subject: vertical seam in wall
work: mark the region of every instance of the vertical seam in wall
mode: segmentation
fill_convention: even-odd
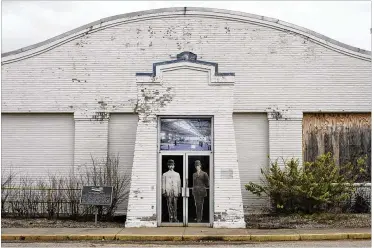
[[[75,127],[76,122],[74,116],[74,112],[73,114],[73,150],[72,154],[73,152],[73,157],[72,166],[73,174],[75,175],[76,172],[75,167],[75,137],[76,125]]]

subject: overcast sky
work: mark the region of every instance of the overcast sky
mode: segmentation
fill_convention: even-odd
[[[344,43],[371,51],[371,1],[275,1],[234,1],[154,1],[97,1],[10,1],[2,0],[2,53],[17,49],[40,42],[75,28],[109,16],[137,11],[169,7],[205,7],[225,9],[245,12],[275,18],[307,28]]]

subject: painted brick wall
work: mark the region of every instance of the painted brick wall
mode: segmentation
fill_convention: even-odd
[[[75,113],[75,132],[74,165],[88,163],[91,153],[105,157],[108,149],[108,121],[91,118],[98,113],[140,113],[135,148],[132,190],[129,205],[139,206],[138,215],[133,212],[129,215],[130,223],[141,218],[149,224],[153,225],[155,210],[155,187],[154,162],[157,158],[154,144],[157,140],[155,129],[156,114],[191,115],[214,115],[216,132],[220,130],[217,137],[215,160],[215,173],[219,178],[221,167],[231,165],[236,179],[229,182],[222,181],[216,184],[222,193],[214,196],[224,204],[215,204],[216,226],[225,216],[225,212],[235,212],[241,208],[239,198],[240,190],[233,191],[239,184],[232,112],[246,112],[269,113],[269,147],[271,159],[290,156],[302,159],[302,123],[301,118],[288,113],[319,112],[371,112],[371,56],[351,51],[317,38],[310,37],[274,22],[216,11],[193,10],[189,11],[178,10],[153,13],[146,16],[133,16],[110,20],[72,33],[65,37],[31,50],[2,58],[2,113]],[[190,51],[198,54],[198,59],[218,63],[220,72],[235,72],[235,86],[201,87],[200,83],[209,79],[208,74],[187,70],[170,71],[163,86],[152,86],[161,92],[163,102],[153,103],[150,109],[146,109],[145,94],[153,95],[152,91],[140,91],[136,83],[135,72],[152,72],[152,63],[171,60],[181,51]],[[140,193],[136,184],[141,179],[149,185]],[[278,118],[276,112],[282,113],[283,118]],[[223,146],[224,141],[232,146]],[[140,171],[143,164],[147,169]],[[201,104],[202,108],[196,108],[197,104]]]
[[[95,26],[81,32],[82,36],[35,56],[12,63],[12,59],[17,59],[23,55],[32,54],[34,50],[2,58],[2,112],[71,112],[88,108],[94,110],[103,108],[110,112],[133,112],[136,97],[135,72],[149,72],[154,62],[171,60],[177,54],[183,51],[191,51],[197,54],[200,60],[218,62],[221,71],[236,72],[236,83],[234,91],[234,112],[265,112],[275,109],[293,109],[305,112],[324,111],[328,112],[345,111],[371,111],[371,62],[364,58],[357,58],[350,54],[344,54],[315,43],[299,34],[282,29],[279,25],[241,18],[215,13],[208,16],[200,12],[190,11],[181,16],[168,13],[152,15],[148,20],[129,18],[115,20]],[[45,45],[35,51],[49,47]]]
[[[100,114],[92,112],[88,114],[84,114],[76,112],[74,116],[75,122],[75,132],[74,155],[74,165],[76,172],[80,173],[84,173],[86,169],[93,165],[93,159],[96,164],[106,160],[108,149],[108,115],[103,116]]]
[[[279,165],[283,165],[283,162],[292,158],[298,159],[302,164],[302,113],[289,113],[272,112],[268,113],[269,127],[269,150],[270,160],[274,162],[277,160]]]

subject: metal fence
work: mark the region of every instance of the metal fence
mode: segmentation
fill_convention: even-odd
[[[92,215],[96,209],[93,206],[81,205],[80,202],[81,189],[68,189],[60,188],[56,189],[50,188],[7,188],[2,188],[1,203],[2,203],[1,210],[2,216],[23,217],[48,217],[50,218],[67,216],[68,217],[74,217],[88,215]]]
[[[348,211],[353,212],[361,213],[362,212],[366,212],[371,213],[371,183],[355,183],[354,186],[355,186],[355,190],[347,202]]]
[[[1,203],[2,203],[1,210],[2,216],[23,217],[47,217],[51,218],[66,217],[74,218],[93,215],[97,209],[93,206],[83,205],[80,204],[81,189],[68,189],[60,188],[56,189],[48,188],[2,188]],[[371,213],[371,183],[358,183],[354,185],[356,189],[349,199],[344,203],[346,212],[367,212]]]

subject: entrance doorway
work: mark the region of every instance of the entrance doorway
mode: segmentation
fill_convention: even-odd
[[[159,226],[211,226],[213,217],[213,199],[212,194],[213,184],[212,161],[210,152],[205,153],[199,152],[199,154],[189,153],[172,153],[164,152],[160,155],[159,162],[159,185],[158,190],[159,194],[158,209],[158,222]]]
[[[180,117],[170,116],[170,117],[159,117],[158,144],[159,153],[158,164],[157,213],[158,226],[212,226],[213,220],[213,163],[212,159],[213,149],[213,117],[194,117],[186,116]]]

